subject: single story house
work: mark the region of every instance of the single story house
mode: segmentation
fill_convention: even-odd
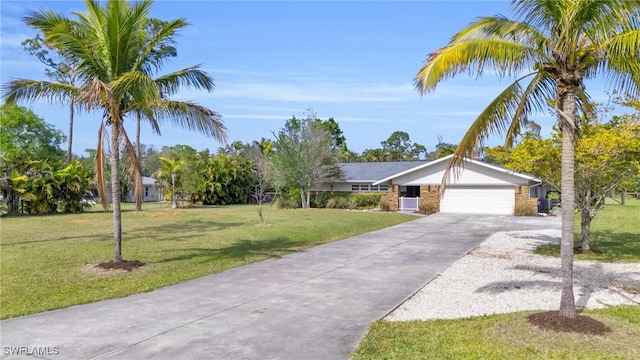
[[[442,197],[440,193],[441,182],[448,163],[452,155],[432,161],[397,162],[387,163],[356,163],[339,165],[343,172],[343,177],[335,182],[323,185],[318,191],[386,192],[383,199],[390,211],[407,210],[417,210],[421,201],[430,201],[437,211],[456,213],[507,214],[513,215],[517,204],[529,207],[537,213],[538,199],[546,198],[546,189],[542,186],[542,181],[534,177],[479,160],[465,158],[457,177],[451,174],[449,183]]]
[[[143,202],[152,202],[161,201],[162,195],[157,192],[155,185],[156,181],[154,178],[144,176],[142,177],[143,187]],[[129,189],[125,198],[125,202],[134,202],[133,190]],[[111,202],[111,192],[107,190],[107,196],[108,202]],[[108,186],[111,184],[109,182]]]

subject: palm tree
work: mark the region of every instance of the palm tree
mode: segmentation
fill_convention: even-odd
[[[43,34],[46,43],[55,49],[62,49],[78,61],[75,86],[70,84],[18,79],[3,86],[3,96],[9,103],[19,100],[34,101],[39,99],[60,102],[71,97],[75,99],[77,105],[89,111],[100,108],[103,113],[98,139],[96,175],[101,201],[106,208],[106,185],[104,179],[104,156],[103,141],[106,137],[106,127],[111,126],[110,143],[111,187],[113,214],[113,228],[115,247],[115,261],[122,261],[121,245],[120,170],[120,149],[132,159],[130,172],[134,175],[136,196],[142,196],[142,184],[139,164],[133,146],[129,140],[123,124],[126,115],[140,110],[147,118],[160,123],[167,120],[190,130],[195,130],[219,140],[225,139],[225,129],[217,113],[207,108],[191,102],[171,101],[168,96],[176,93],[181,86],[213,91],[213,80],[197,66],[192,67],[153,79],[154,72],[161,68],[164,58],[155,56],[156,45],[164,43],[188,23],[182,19],[167,21],[152,37],[145,33],[153,1],[142,1],[131,4],[125,1],[111,0],[101,7],[99,1],[85,0],[87,11],[74,13],[78,20],[73,20],[54,12],[42,10],[31,12],[24,19],[27,24]]]
[[[180,170],[181,171],[184,165],[184,161],[171,159],[163,157],[160,157],[161,167],[156,174],[157,177],[163,177],[170,174],[172,189],[172,209],[177,209],[176,194],[176,190],[175,186],[177,174]]]
[[[511,145],[534,111],[542,111],[549,106],[557,113],[558,126],[562,133],[562,239],[561,244],[562,288],[560,315],[572,318],[577,316],[573,291],[574,167],[574,142],[579,133],[578,113],[589,114],[590,104],[584,81],[602,75],[615,88],[637,95],[640,83],[640,67],[638,55],[640,51],[640,0],[512,0],[512,9],[518,19],[512,20],[503,16],[481,17],[453,36],[448,45],[429,54],[425,63],[414,78],[416,89],[422,94],[434,91],[440,81],[464,72],[479,76],[489,69],[503,78],[508,77],[516,79],[482,111],[460,141],[443,179],[443,187],[448,183],[450,170],[460,169],[463,157],[471,157],[491,133],[506,131],[506,144]]]

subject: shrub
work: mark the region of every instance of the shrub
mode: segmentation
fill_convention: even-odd
[[[328,199],[325,206],[327,208],[337,208],[337,204],[339,199],[341,199],[338,197],[332,197]]]
[[[378,207],[381,211],[388,212],[390,211],[390,206],[389,204],[384,197],[381,197],[380,201],[379,199]]]
[[[336,195],[328,199],[326,207],[329,208],[340,209],[344,209],[349,208],[350,204],[350,201],[346,195]]]
[[[418,207],[418,212],[421,213],[428,215],[432,214],[439,211],[438,206],[435,200],[431,199],[422,199]]]
[[[361,208],[372,208],[377,207],[379,203],[384,194],[382,193],[372,193],[370,194],[352,194],[351,197],[355,200],[356,207]]]
[[[276,199],[274,204],[277,209],[290,209],[297,208],[301,207],[300,189],[292,189],[281,193]]]
[[[374,208],[378,206],[384,194],[380,193],[364,194],[334,193],[313,193],[311,201],[313,207],[319,207],[341,209],[355,209],[368,208],[366,209]]]
[[[514,216],[537,216],[537,199],[528,199],[524,201],[517,202],[514,211]]]
[[[317,193],[312,193],[311,198],[311,206],[317,208],[323,208],[327,207],[327,202],[333,195],[332,193],[322,192],[315,192]]]

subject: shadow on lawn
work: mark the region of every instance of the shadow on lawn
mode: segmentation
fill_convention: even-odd
[[[191,219],[187,223],[183,224],[167,223],[159,225],[154,225],[135,229],[123,232],[123,237],[148,238],[159,241],[182,241],[191,239],[199,234],[211,232],[215,230],[223,230],[246,225],[246,223],[240,222],[219,222],[208,220]]]
[[[195,234],[208,232],[246,225],[244,222],[217,222],[209,220],[189,220],[188,224],[165,223],[160,225],[155,225],[127,230],[123,229],[122,236],[124,240],[130,240],[144,238],[148,238],[160,241],[182,241],[192,239]],[[48,239],[20,241],[3,244],[2,246],[14,246],[28,244],[54,242],[73,240],[88,240],[101,242],[106,241],[113,241],[112,227],[110,226],[99,234],[91,234],[72,236],[62,236]]]
[[[184,254],[157,261],[154,263],[160,263],[193,259],[200,258],[204,261],[214,261],[226,259],[239,259],[243,260],[250,257],[263,256],[267,258],[278,257],[306,248],[317,245],[318,244],[302,241],[297,241],[284,237],[273,238],[275,239],[263,240],[240,240],[227,247],[219,248],[191,248],[163,250],[169,252],[185,252]]]

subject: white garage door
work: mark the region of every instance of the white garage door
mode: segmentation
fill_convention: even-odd
[[[447,188],[443,198],[440,203],[440,212],[459,213],[498,214],[513,215],[515,204],[515,196],[513,187],[452,187]]]

